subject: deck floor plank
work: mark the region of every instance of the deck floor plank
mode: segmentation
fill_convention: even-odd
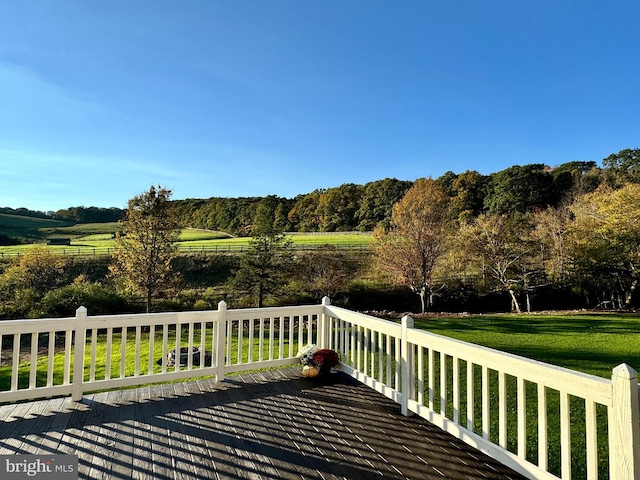
[[[175,472],[171,450],[169,442],[170,431],[165,414],[165,403],[164,394],[162,388],[156,386],[149,389],[148,407],[149,423],[149,440],[151,444],[151,451],[147,461],[151,458],[151,463],[150,470],[155,478],[174,478],[174,472]]]
[[[0,454],[65,453],[79,455],[79,478],[102,479],[143,479],[296,480],[378,479],[523,480],[521,476],[417,416],[403,417],[397,404],[343,374],[334,374],[329,381],[303,378],[297,368],[242,374],[217,383],[212,379],[157,385],[85,395],[81,402],[73,402],[68,398],[47,400],[0,406]]]

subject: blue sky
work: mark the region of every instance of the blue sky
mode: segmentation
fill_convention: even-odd
[[[639,1],[547,0],[433,1],[297,0],[225,1],[205,0],[14,0],[0,3],[0,206],[53,210],[74,206],[125,207],[128,199],[158,184],[173,189],[173,199],[278,195],[291,198],[317,189],[394,177],[405,180],[471,170],[487,174],[518,164],[537,163],[557,165],[574,160],[601,160],[612,152],[640,146]]]

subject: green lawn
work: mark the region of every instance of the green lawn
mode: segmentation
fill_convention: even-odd
[[[640,369],[640,314],[633,314],[576,312],[559,314],[487,315],[444,318],[414,319],[415,326],[431,332],[590,374],[610,379],[612,369],[620,363],[627,363],[636,369]],[[585,478],[585,403],[578,398],[570,397],[571,408],[572,470],[575,478]],[[559,392],[548,389],[547,396],[548,408],[549,468],[556,476],[560,474]],[[527,382],[527,459],[537,464],[537,390],[535,385]],[[516,452],[516,389],[515,378],[507,377],[507,419],[508,447],[511,452]],[[598,436],[599,478],[607,478],[608,450],[606,437],[607,425],[607,412],[605,407],[598,405]],[[491,409],[491,440],[497,443],[498,427],[497,409]],[[494,371],[491,375],[491,405],[498,405],[497,375]],[[481,424],[479,398],[481,393],[476,389],[476,425]],[[466,415],[465,388],[462,384],[461,401],[461,419]],[[451,415],[453,408],[450,390],[448,396],[447,414]],[[476,386],[480,384],[480,370],[478,366],[474,372]],[[436,398],[439,398],[439,385],[436,385]]]
[[[435,333],[504,351],[575,370],[607,378],[611,378],[611,370],[621,363],[627,363],[635,369],[640,369],[640,314],[596,313],[565,313],[561,314],[486,315],[448,318],[424,319],[414,319],[415,326]]]

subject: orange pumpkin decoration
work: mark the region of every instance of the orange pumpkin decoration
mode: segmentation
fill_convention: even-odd
[[[318,376],[319,372],[320,371],[318,367],[309,365],[305,365],[302,369],[302,376],[310,378]]]

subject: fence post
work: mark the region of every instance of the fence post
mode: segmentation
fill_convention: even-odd
[[[330,305],[330,298],[327,296],[323,297],[321,302],[323,307],[322,312],[318,320],[318,341],[319,347],[323,349],[330,348],[329,339],[330,341],[329,326],[329,321],[328,317],[325,312],[324,307]]]
[[[226,346],[227,338],[226,340],[227,324],[227,305],[225,301],[220,301],[218,305],[219,319],[216,328],[216,338],[217,342],[216,349],[216,365],[217,369],[216,374],[216,381],[220,382],[224,380],[225,375],[226,355]]]
[[[637,372],[627,364],[621,364],[612,370],[612,405],[609,409],[609,440],[610,480],[632,480],[640,478],[640,432]]]
[[[401,321],[401,370],[402,380],[401,411],[402,415],[409,416],[409,407],[408,409],[409,400],[415,398],[415,384],[414,351],[413,347],[408,343],[408,330],[414,328],[414,321],[411,316],[405,315]]]
[[[86,325],[87,309],[81,305],[76,311],[76,323],[74,337],[74,343],[73,347],[74,355],[73,380],[72,387],[72,401],[78,402],[78,401],[82,400],[83,394],[84,363],[86,335]]]

